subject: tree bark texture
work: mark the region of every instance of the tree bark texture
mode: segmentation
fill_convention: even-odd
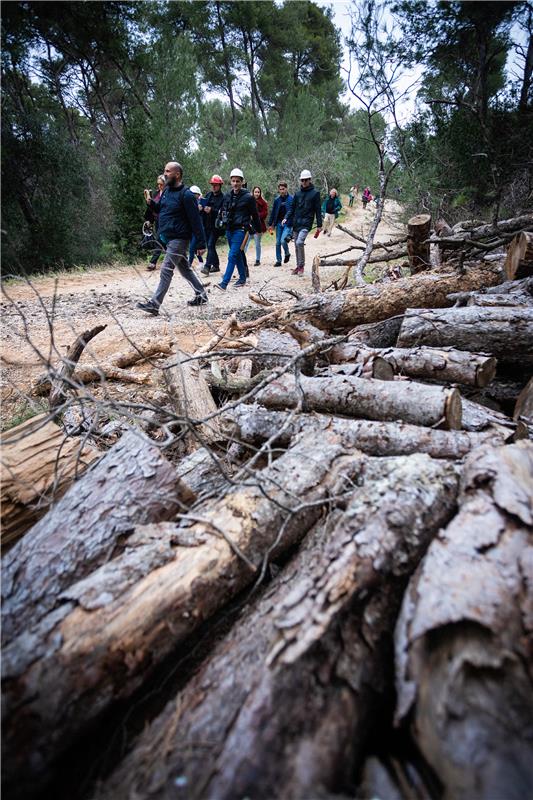
[[[478,433],[459,431],[443,431],[420,427],[400,422],[385,422],[349,419],[313,413],[307,414],[268,410],[258,405],[242,405],[230,412],[229,418],[236,427],[234,436],[240,441],[257,447],[280,431],[275,440],[275,446],[287,446],[295,436],[315,429],[318,438],[323,431],[331,431],[340,437],[346,447],[356,448],[369,455],[382,456],[407,455],[419,452],[428,454],[433,458],[456,460],[462,459],[473,449],[485,443],[503,444],[512,432],[494,428]]]
[[[350,331],[350,338],[354,341],[359,341],[361,345],[369,347],[383,348],[395,346],[402,322],[403,316],[399,315],[389,319],[374,323],[365,324],[357,326]]]
[[[457,305],[461,306],[466,305],[472,296],[487,295],[497,294],[497,295],[518,293],[533,296],[533,278],[528,278],[518,281],[506,281],[498,285],[490,287],[473,292],[457,292],[449,295],[448,299]]]
[[[513,418],[516,420],[523,418],[528,425],[533,425],[533,378],[531,378],[518,396],[514,410]]]
[[[318,373],[322,377],[333,377],[336,375],[348,375],[356,377],[369,378],[373,378],[390,381],[394,379],[394,370],[392,365],[375,351],[367,350],[364,351],[359,349],[359,359],[348,360],[341,364],[330,364]]]
[[[533,297],[527,293],[512,292],[504,294],[485,294],[471,293],[466,304],[468,306],[508,307],[533,306]]]
[[[330,360],[334,363],[356,363],[365,362],[372,356],[386,360],[393,368],[396,374],[403,374],[413,378],[423,378],[460,383],[480,387],[486,386],[494,377],[497,363],[495,358],[477,353],[470,353],[452,348],[430,348],[426,347],[369,349],[363,348],[357,340],[352,341],[350,337],[345,344],[336,345],[330,352]]]
[[[501,434],[506,436],[508,442],[527,437],[527,426],[523,423],[519,421],[514,421],[506,415],[493,409],[463,397],[462,400],[462,429],[466,431],[475,432],[487,431],[492,429],[500,430]]]
[[[430,268],[430,246],[426,241],[429,236],[431,225],[431,214],[420,214],[413,217],[408,220],[408,228],[407,251],[409,259],[409,263],[412,275]]]
[[[349,790],[369,736],[376,731],[383,694],[391,689],[392,673],[386,666],[392,631],[405,580],[437,531],[453,515],[458,481],[453,465],[420,455],[396,459],[368,459],[345,511],[332,526],[322,527],[308,537],[302,549],[220,645],[204,667],[141,737],[137,745],[103,787],[99,800],[141,797],[169,800],[176,795],[177,776],[185,800],[230,800],[247,797],[256,800],[276,798],[316,798]]]
[[[533,472],[533,443],[521,442],[500,448],[484,447],[469,456],[462,476],[459,513],[433,543],[405,595],[396,634],[396,658],[398,698],[397,719],[401,720],[411,713],[409,726],[416,743],[444,786],[444,800],[487,800],[498,797],[515,800],[533,795],[533,766],[530,735],[533,725],[533,693],[531,663],[533,620],[533,495],[531,479]]]
[[[60,595],[69,585],[82,578],[110,558],[120,539],[132,531],[135,525],[173,518],[176,512],[194,499],[193,492],[177,477],[175,469],[158,450],[139,435],[131,433],[122,438],[92,469],[84,474],[78,481],[2,560],[2,641],[6,643],[36,623],[61,602]]]
[[[514,280],[523,278],[533,276],[533,233],[523,231],[513,239],[509,245],[507,255],[504,266],[505,273],[507,280]]]
[[[174,406],[175,413],[184,419],[184,423],[190,424],[189,421],[200,421],[217,410],[216,404],[211,394],[208,383],[202,373],[199,361],[184,361],[188,355],[179,351],[177,355],[171,358],[165,370],[165,378],[168,390]],[[194,426],[194,433],[191,429],[187,434],[187,444],[190,449],[194,449],[202,443],[209,444],[220,438],[220,432],[217,417],[209,422]]]
[[[288,374],[270,382],[255,398],[259,403],[269,408],[282,410],[296,407],[301,399],[305,409],[377,420],[396,420],[429,427],[438,425],[446,429],[461,429],[461,399],[458,390],[403,381],[384,381],[343,376],[331,378],[310,378],[300,375],[297,381],[294,376]]]
[[[533,368],[533,309],[525,308],[488,308],[466,307],[460,308],[435,310],[431,309],[410,309],[405,313],[397,343],[398,347],[413,347],[419,345],[435,347],[451,346],[461,350],[476,352],[482,351],[497,357],[499,361],[529,369]]]
[[[339,493],[342,501],[362,470],[363,454],[348,455],[339,438],[327,432],[318,444],[314,436],[305,437],[245,486],[237,486],[224,497],[205,505],[186,528],[170,522],[138,527],[121,555],[62,592],[63,605],[3,648],[3,679],[5,710],[3,733],[4,772],[11,783],[23,780],[32,762],[36,771],[26,777],[36,780],[54,757],[115,700],[126,698],[141,684],[154,667],[204,621],[258,575],[267,559],[276,557],[300,540]]]

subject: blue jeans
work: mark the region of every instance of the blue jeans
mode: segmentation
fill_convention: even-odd
[[[279,222],[275,225],[276,231],[276,261],[281,263],[281,252],[282,246],[286,257],[289,255],[289,247],[286,241],[286,237],[290,234],[291,230],[290,227]]]
[[[253,233],[253,237],[255,241],[256,257],[256,261],[260,262],[261,258],[261,241],[262,233]],[[250,243],[252,239],[252,235],[251,234],[244,249],[244,252],[247,252]]]
[[[245,236],[245,231],[238,229],[233,231],[227,230],[226,234],[229,246],[229,250],[227,267],[220,284],[226,288],[232,277],[235,267],[237,267],[240,282],[246,283],[246,275],[243,262],[241,250],[241,246]]]

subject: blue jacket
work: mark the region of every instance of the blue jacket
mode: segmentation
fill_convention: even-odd
[[[158,236],[164,244],[174,239],[190,240],[194,233],[197,249],[206,249],[205,236],[196,198],[185,185],[181,184],[175,187],[166,186],[158,203],[152,199],[149,204],[154,212],[159,212],[158,225]]]
[[[278,220],[279,212],[280,207],[284,204],[285,206],[285,213],[279,220],[281,224],[282,219],[287,217],[292,207],[293,197],[289,194],[284,199],[279,195],[275,198],[268,221],[268,226],[271,227],[277,224]]]
[[[312,226],[315,215],[318,229],[322,227],[322,219],[320,193],[314,188],[313,184],[309,184],[309,186],[301,189],[294,194],[292,205],[287,218],[287,225],[294,228],[295,231],[306,229],[310,230]]]
[[[342,203],[337,195],[334,199],[334,208],[333,213],[335,214],[335,218],[337,218],[341,209],[342,209]],[[323,202],[321,208],[322,214],[328,213],[326,207],[329,199],[331,199],[328,195]]]

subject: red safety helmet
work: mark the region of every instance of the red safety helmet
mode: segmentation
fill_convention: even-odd
[[[211,177],[210,182],[210,184],[220,184],[220,185],[224,184],[224,181],[219,175],[215,174]]]

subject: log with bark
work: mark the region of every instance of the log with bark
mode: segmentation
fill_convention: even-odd
[[[531,378],[518,396],[514,410],[513,417],[514,420],[523,419],[529,425],[533,425],[533,378]]]
[[[453,515],[458,478],[453,467],[420,454],[406,458],[366,460],[359,483],[335,525],[320,526],[306,541],[302,549],[220,645],[204,667],[143,734],[135,748],[101,789],[100,800],[140,797],[173,798],[177,788],[185,800],[228,800],[236,798],[320,798],[349,791],[370,737],[379,730],[383,701],[392,688],[392,672],[388,666],[393,626],[405,582],[436,532]]]
[[[518,281],[506,281],[498,285],[471,292],[459,292],[448,294],[448,299],[457,305],[467,305],[469,300],[473,296],[497,294],[497,295],[518,293],[533,296],[533,278],[528,278]]]
[[[127,434],[89,471],[78,481],[2,560],[2,640],[4,644],[22,633],[61,603],[61,593],[69,586],[109,559],[123,538],[139,524],[172,519],[177,511],[189,505],[196,497],[185,482],[177,476],[175,468],[161,455],[160,451],[139,434]]]
[[[431,214],[419,214],[409,219],[407,224],[408,228],[407,250],[408,254],[411,273],[413,275],[430,268],[430,249],[429,245],[426,241],[429,235],[431,224]]]
[[[523,231],[510,242],[504,266],[505,274],[508,280],[514,280],[523,278],[533,276],[533,233]]]
[[[376,351],[359,347],[356,358],[347,358],[342,364],[332,363],[327,367],[317,371],[316,374],[322,377],[333,376],[338,374],[349,375],[357,377],[375,378],[381,380],[393,380],[394,376],[394,367]]]
[[[443,797],[450,800],[520,799],[533,795],[533,765],[530,736],[533,725],[533,701],[531,659],[533,640],[533,550],[531,538],[533,527],[533,443],[521,442],[501,448],[483,447],[470,455],[462,475],[459,513],[431,545],[419,571],[408,587],[396,633],[396,660],[398,696],[397,721],[406,720],[416,744],[444,787]]]
[[[344,376],[325,378],[299,376],[297,381],[293,375],[286,374],[272,381],[256,395],[256,399],[260,404],[273,409],[295,408],[302,401],[305,409],[377,420],[398,420],[424,426],[437,426],[447,429],[461,429],[461,398],[458,390],[403,381],[395,382]]]
[[[301,539],[327,508],[333,508],[337,499],[343,503],[362,469],[363,454],[349,455],[337,436],[326,432],[318,443],[314,435],[303,438],[269,467],[257,472],[247,485],[237,485],[223,497],[203,505],[197,513],[189,514],[183,524],[165,523],[137,527],[123,553],[62,593],[63,604],[4,648],[2,665],[5,708],[3,730],[4,772],[9,782],[40,779],[54,757],[113,702],[130,696],[164,657],[246,585],[259,578],[269,559],[277,557]]]
[[[466,307],[440,310],[418,308],[406,309],[397,343],[397,347],[413,347],[419,345],[434,347],[450,346],[462,350],[488,353],[497,357],[499,362],[516,366],[528,370],[533,369],[533,308],[488,308]]]
[[[176,416],[183,422],[186,446],[189,451],[201,445],[213,443],[220,438],[218,418],[202,423],[203,419],[216,412],[217,408],[205,377],[202,373],[199,360],[189,360],[189,356],[179,350],[164,366],[164,376],[167,389]]]
[[[61,427],[52,422],[47,414],[41,414],[11,429],[1,436],[1,492],[2,518],[1,541],[2,548],[12,544],[18,539],[45,514],[51,503],[58,500],[68,488],[100,454],[95,448],[78,439],[68,439]]]

